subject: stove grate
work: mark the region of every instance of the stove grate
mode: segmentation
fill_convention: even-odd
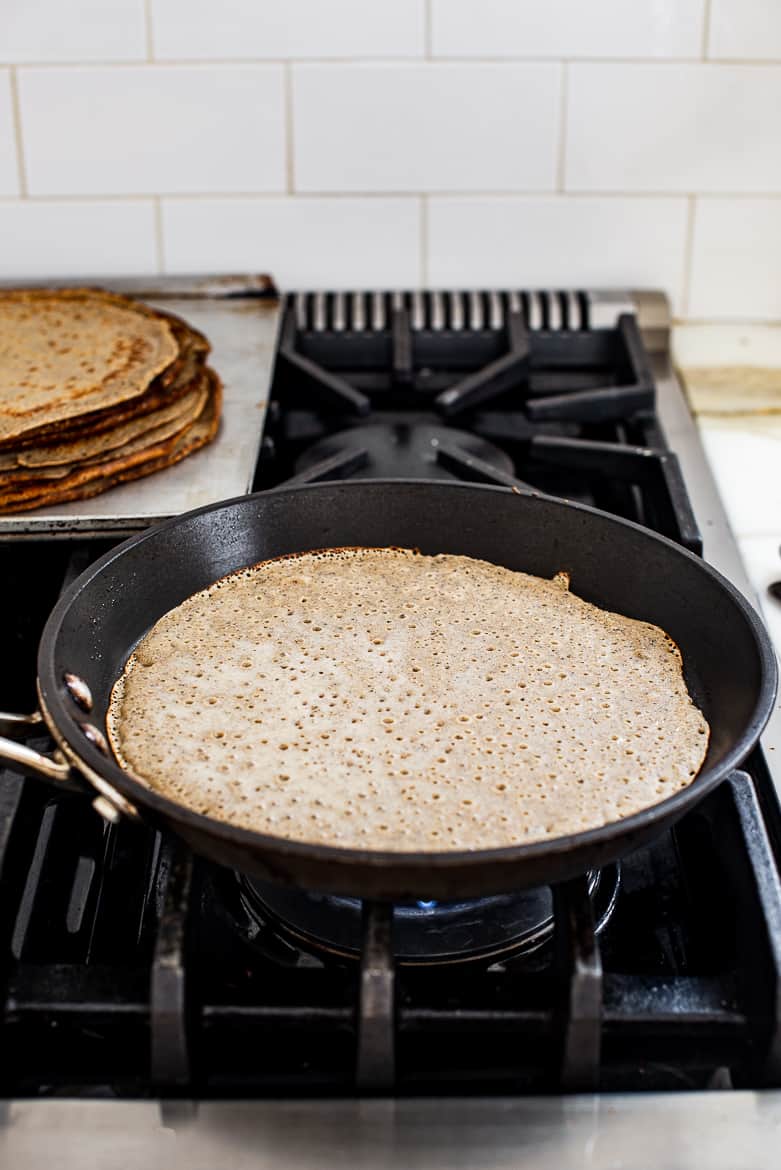
[[[455,417],[510,393],[530,422],[607,422],[627,418],[654,405],[654,381],[634,315],[621,314],[614,329],[588,330],[583,311],[571,312],[568,305],[586,305],[579,296],[504,292],[462,294],[390,293],[380,301],[381,311],[371,313],[372,329],[366,330],[366,315],[355,307],[365,304],[365,293],[289,294],[284,307],[277,367],[304,392],[329,408],[356,417],[365,417],[378,405],[373,389],[384,382],[355,376],[385,368],[384,389],[430,396],[431,409],[445,417]],[[444,380],[435,372],[444,366],[454,374]]]

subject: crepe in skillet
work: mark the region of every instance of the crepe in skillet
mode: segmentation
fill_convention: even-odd
[[[356,549],[318,551],[266,562],[228,576],[166,614],[140,642],[115,686],[107,724],[110,741],[120,763],[147,785],[196,811],[277,837],[365,849],[401,851],[474,850],[521,844],[593,829],[646,808],[692,783],[707,752],[709,726],[687,692],[679,649],[661,628],[597,608],[569,592],[566,574],[549,581],[463,556],[425,556],[406,549]]]

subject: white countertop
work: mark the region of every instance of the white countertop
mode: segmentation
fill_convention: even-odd
[[[716,398],[709,397],[706,409],[696,415],[703,443],[748,575],[754,587],[775,645],[781,657],[781,603],[768,595],[767,585],[781,579],[781,326],[679,325],[674,332],[673,349],[676,364],[687,382],[686,371],[719,370],[723,376]],[[751,411],[756,404],[746,392],[746,385],[754,380],[753,371],[772,371],[765,375],[764,409]],[[779,370],[777,381],[773,372]]]

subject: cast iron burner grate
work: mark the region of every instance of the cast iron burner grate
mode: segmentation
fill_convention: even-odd
[[[668,450],[654,413],[655,388],[651,368],[633,314],[621,314],[613,328],[590,328],[588,299],[581,293],[500,292],[309,293],[288,295],[284,305],[280,344],[255,487],[367,477],[448,478],[507,486],[529,487],[589,503],[642,522],[700,553],[701,542],[675,455]]]
[[[393,955],[396,962],[407,965],[434,966],[457,963],[487,963],[528,958],[552,940],[555,926],[550,888],[545,887],[460,902],[421,901],[394,906],[392,915]],[[259,926],[257,935],[262,935],[265,923],[278,931],[281,936],[316,955],[354,961],[361,957],[361,900],[317,893],[271,884],[238,874],[240,910]],[[596,935],[604,930],[615,907],[619,889],[619,865],[588,875],[588,892],[593,908]]]
[[[321,481],[351,472],[367,478],[471,478],[475,466],[485,466],[492,479],[510,486],[516,482],[512,459],[497,446],[474,434],[445,426],[435,417],[418,417],[411,423],[408,418],[383,415],[382,421],[353,427],[318,441],[297,459],[295,482]]]
[[[394,389],[428,397],[435,412],[451,418],[511,393],[530,422],[599,422],[624,419],[641,410],[654,409],[654,381],[633,314],[621,314],[615,330],[589,330],[586,301],[566,294],[531,294],[512,291],[483,293],[398,292],[371,297],[371,315],[367,316],[366,293],[329,293],[289,296],[284,310],[279,357],[280,366],[302,386],[336,409],[364,417],[373,409],[375,393]]]
[[[226,1097],[352,1094],[357,1090],[420,1094],[548,1092],[579,1089],[702,1089],[713,1085],[781,1085],[780,972],[781,890],[755,790],[763,781],[756,759],[750,773],[736,773],[669,834],[622,860],[621,896],[600,935],[586,878],[565,883],[552,891],[553,939],[533,954],[481,963],[411,966],[395,961],[391,907],[371,903],[362,908],[360,961],[338,962],[297,944],[261,916],[239,916],[229,900],[238,890],[235,875],[193,857],[185,847],[134,824],[105,827],[77,798],[51,797],[37,784],[4,780],[1,810],[2,876],[0,928],[3,950],[3,1092],[15,1095],[149,1096],[159,1093]]]

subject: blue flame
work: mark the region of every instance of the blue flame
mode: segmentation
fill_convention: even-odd
[[[429,901],[421,901],[417,901],[417,905],[420,909],[425,910],[429,910],[435,908],[438,904],[437,900]]]

